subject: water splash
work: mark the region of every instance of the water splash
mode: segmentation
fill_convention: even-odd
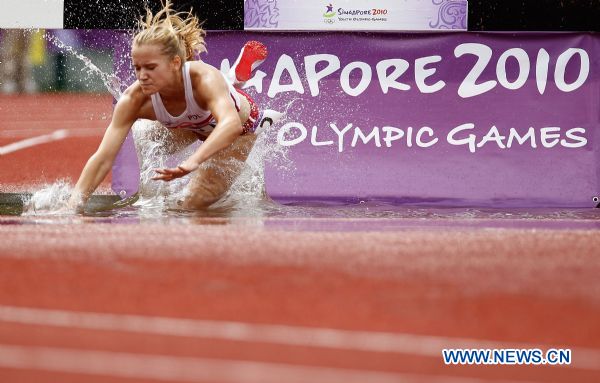
[[[184,200],[189,192],[187,185],[190,179],[194,174],[168,182],[156,181],[152,180],[156,168],[173,167],[187,158],[199,147],[200,143],[195,143],[185,147],[176,148],[170,147],[173,133],[155,121],[141,120],[134,124],[132,131],[140,166],[140,199],[133,205],[148,212],[155,211],[158,215],[170,209],[180,211]],[[281,146],[277,141],[277,127],[288,118],[284,115],[279,123],[264,126],[258,133],[253,147],[244,163],[234,159],[226,163],[221,163],[224,167],[241,169],[228,192],[208,209],[208,214],[219,211],[248,216],[260,215],[268,201],[265,189],[265,166],[268,164],[284,174],[289,172],[293,165],[288,156],[288,147]],[[201,167],[206,168],[220,165],[208,160]],[[286,112],[294,101],[287,105]]]
[[[42,186],[42,188],[36,191],[29,197],[24,197],[23,204],[23,216],[42,215],[57,215],[68,214],[67,210],[67,206],[72,190],[70,179],[61,179],[52,184]]]
[[[132,131],[140,168],[140,182],[139,193],[140,197],[134,206],[149,212],[155,211],[158,215],[165,209],[178,207],[184,196],[184,190],[189,178],[176,179],[170,182],[156,181],[151,179],[156,175],[155,169],[173,166],[192,154],[198,145],[194,145],[177,147],[173,146],[172,133],[156,121],[144,120],[138,120],[133,124]]]
[[[267,195],[265,185],[265,168],[267,164],[276,169],[282,174],[290,174],[294,167],[294,163],[288,158],[289,148],[278,144],[277,135],[279,127],[285,123],[288,117],[287,113],[289,109],[296,100],[292,100],[285,106],[281,120],[274,124],[266,126],[257,132],[257,138],[251,151],[239,175],[223,198],[211,207],[215,208],[230,207],[241,215],[248,215],[252,216],[263,214],[272,208]],[[268,104],[265,109],[269,108]]]
[[[86,71],[90,76],[95,75],[100,77],[106,88],[113,96],[117,100],[122,96],[121,87],[121,83],[118,77],[112,73],[105,73],[100,69],[87,57],[79,53],[72,47],[64,43],[56,36],[46,32],[43,37],[46,39],[60,50],[70,54],[82,61],[85,67],[81,69]]]

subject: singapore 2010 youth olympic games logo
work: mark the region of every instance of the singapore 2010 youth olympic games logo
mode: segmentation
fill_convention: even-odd
[[[329,5],[326,5],[326,11],[323,15],[324,19],[324,22],[330,24],[334,23],[333,15],[334,17],[336,14],[333,10],[333,6],[331,2]]]

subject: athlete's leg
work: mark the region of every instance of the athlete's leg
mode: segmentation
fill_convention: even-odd
[[[240,88],[244,85],[244,83],[250,79],[254,70],[266,59],[268,52],[265,45],[257,41],[248,41],[242,48],[238,57],[232,66],[227,75],[228,78],[235,87]]]
[[[256,136],[253,132],[239,136],[233,144],[215,155],[193,174],[187,188],[186,198],[183,202],[183,208],[198,209],[205,208],[218,201],[229,189],[241,172],[256,140]],[[252,73],[265,59],[267,55],[267,49],[262,43],[255,41],[249,41],[243,47],[240,54],[228,73],[228,78],[236,88],[241,88],[246,81],[250,79]],[[281,113],[268,110],[265,116],[260,116],[260,121],[255,120],[259,118],[258,109],[252,113],[252,106],[247,96],[240,94],[241,107],[239,113],[241,121],[250,121],[255,124],[253,128],[269,126],[281,117]]]
[[[204,164],[200,168],[190,175],[191,179],[187,187],[186,197],[183,203],[183,208],[197,209],[207,207],[221,198],[228,190],[243,168],[246,160],[252,148],[256,138],[254,134],[250,133],[248,134],[240,135],[229,147],[222,150],[216,154]],[[240,105],[239,116],[241,121],[247,121],[250,117],[251,107],[248,99],[244,97],[240,97]]]
[[[252,134],[246,134],[238,137],[234,143],[216,154],[191,175],[192,177],[187,187],[187,191],[185,199],[183,202],[183,207],[189,209],[199,209],[206,208],[220,199],[229,189],[242,170],[256,139],[256,135]]]

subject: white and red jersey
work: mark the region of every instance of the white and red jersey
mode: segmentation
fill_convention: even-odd
[[[194,98],[192,84],[190,76],[190,62],[185,62],[182,68],[185,93],[186,107],[185,111],[179,116],[172,116],[166,109],[158,92],[151,95],[151,99],[156,118],[160,122],[167,128],[176,129],[185,129],[197,132],[206,136],[212,132],[216,123],[210,111],[202,109],[196,102]],[[229,93],[238,112],[240,108],[240,103],[239,94],[224,74],[222,74],[229,87]]]

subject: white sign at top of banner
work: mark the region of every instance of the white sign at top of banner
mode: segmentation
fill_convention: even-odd
[[[434,30],[446,31],[450,30],[461,31],[467,30],[467,21],[468,7],[467,0],[244,0],[244,30],[330,31],[436,31]]]
[[[15,28],[63,28],[64,10],[64,0],[1,0],[0,21],[0,28],[6,29]]]

